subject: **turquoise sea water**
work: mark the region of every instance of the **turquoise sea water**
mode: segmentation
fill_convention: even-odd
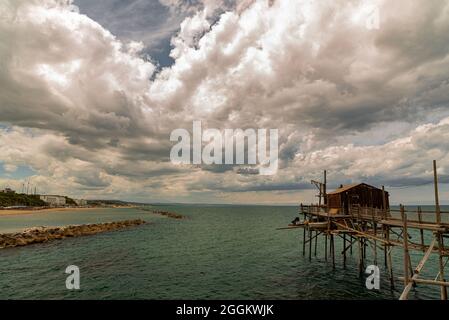
[[[402,289],[402,284],[398,280],[396,290],[390,289],[381,257],[381,290],[371,292],[365,288],[365,278],[358,275],[356,249],[344,270],[341,255],[341,241],[336,241],[337,266],[335,271],[330,263],[324,261],[324,245],[322,241],[318,242],[317,257],[312,257],[312,262],[302,255],[302,230],[275,230],[286,225],[297,215],[297,207],[241,206],[183,206],[158,206],[157,210],[167,210],[188,216],[186,220],[175,220],[134,209],[107,209],[73,212],[38,213],[29,215],[0,217],[0,232],[10,232],[32,226],[53,226],[102,222],[141,218],[152,223],[140,227],[85,237],[73,238],[25,247],[0,250],[0,299],[397,299]],[[69,265],[79,266],[81,274],[81,291],[70,291],[65,288],[65,268]],[[439,298],[439,288],[422,286],[410,296],[415,299]],[[396,276],[400,275],[402,269],[401,248],[393,250]],[[436,275],[436,258],[423,272],[428,278]],[[417,253],[412,256],[415,266],[422,254]]]

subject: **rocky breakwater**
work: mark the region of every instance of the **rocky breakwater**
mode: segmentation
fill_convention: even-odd
[[[186,218],[182,215],[176,213],[164,211],[154,211],[153,209],[152,213],[168,217],[168,218],[177,219],[183,219]]]
[[[22,246],[39,243],[44,243],[49,241],[73,237],[92,235],[105,232],[114,231],[135,226],[137,226],[147,223],[143,220],[140,219],[136,220],[130,220],[107,223],[82,225],[77,225],[58,227],[38,227],[30,228],[18,233],[0,234],[0,248],[8,248]]]

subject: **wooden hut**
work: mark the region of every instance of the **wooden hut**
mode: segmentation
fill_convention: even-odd
[[[386,208],[384,208],[384,201],[383,190],[364,183],[359,183],[343,186],[342,186],[336,190],[326,194],[327,202],[327,206],[331,212],[338,212],[348,214],[352,208],[364,208],[389,209],[389,194],[385,190],[385,204]]]

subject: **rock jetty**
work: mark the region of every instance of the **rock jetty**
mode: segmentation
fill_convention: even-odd
[[[147,223],[143,220],[139,219],[137,220],[130,220],[107,223],[82,225],[77,225],[58,227],[37,227],[26,229],[23,232],[6,234],[0,234],[0,248],[7,248],[30,245],[30,244],[43,243],[53,240],[63,239],[65,238],[92,235],[105,232],[118,230],[140,225]]]
[[[152,213],[168,217],[168,218],[177,219],[182,219],[186,218],[184,216],[179,214],[166,211],[152,211]]]

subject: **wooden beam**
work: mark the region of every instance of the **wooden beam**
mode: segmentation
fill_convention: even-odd
[[[414,282],[418,282],[417,280],[422,269],[429,258],[434,248],[436,243],[436,239],[433,239],[433,240],[431,244],[426,252],[424,256],[414,271],[414,274],[410,281],[405,287],[401,295],[399,300],[407,300],[408,298],[409,293],[412,287]],[[405,277],[400,277],[405,280]]]
[[[444,282],[435,280],[423,279],[418,278],[413,281],[420,284],[436,285],[440,286],[449,287],[449,282]],[[400,277],[397,279],[401,280],[404,280],[404,277]]]
[[[410,229],[421,229],[425,230],[442,232],[446,232],[448,231],[447,227],[442,226],[442,225],[430,223],[424,223],[420,224],[417,220],[417,222],[412,221],[408,221],[408,225]],[[402,227],[403,225],[402,221],[397,219],[387,219],[389,220],[384,220],[380,221],[380,223],[394,227]]]

